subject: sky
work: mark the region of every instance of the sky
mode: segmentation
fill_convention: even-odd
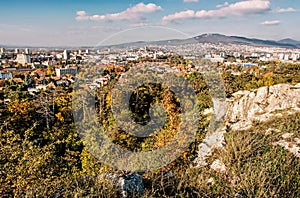
[[[300,0],[143,0],[54,0],[50,1],[32,0],[11,0],[1,2],[0,23],[0,45],[55,46],[95,46],[103,44],[111,44],[143,40],[160,40],[176,38],[185,38],[199,35],[205,33],[217,33],[263,39],[274,40],[289,38],[300,40]]]

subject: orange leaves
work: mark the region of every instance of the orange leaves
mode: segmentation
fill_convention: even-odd
[[[10,103],[8,106],[8,111],[13,114],[13,117],[17,119],[28,120],[31,118],[28,116],[30,111],[32,110],[33,104],[32,102],[26,101],[22,101],[20,102]]]
[[[72,106],[71,103],[72,105],[72,95],[73,97],[72,93],[68,93],[68,94],[61,95],[55,98],[55,101],[61,112],[68,110],[70,110]]]
[[[64,122],[64,117],[63,117],[61,112],[58,113],[54,115],[58,118],[59,121]]]

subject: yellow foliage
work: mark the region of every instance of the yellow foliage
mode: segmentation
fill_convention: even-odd
[[[55,116],[59,119],[58,120],[62,122],[64,121],[64,117],[62,115],[60,111],[59,114],[58,112]]]

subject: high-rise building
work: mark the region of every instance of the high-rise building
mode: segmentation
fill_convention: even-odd
[[[5,48],[1,48],[0,51],[1,54],[5,53]]]
[[[287,61],[288,61],[290,57],[289,54],[285,54],[284,56],[284,60]]]
[[[16,55],[17,54],[19,53],[19,49],[17,47],[15,50]]]
[[[16,61],[20,64],[24,65],[30,63],[31,63],[31,59],[29,55],[23,54],[17,54],[17,56]]]
[[[285,55],[282,53],[281,53],[278,55],[280,60],[284,60]]]
[[[221,52],[220,55],[221,58],[224,58],[226,56],[225,52]]]
[[[30,54],[30,51],[27,47],[25,50],[25,54]]]
[[[66,60],[70,59],[70,52],[68,50],[64,50],[63,54],[63,58]]]
[[[242,55],[238,52],[234,52],[233,55],[236,59],[237,58],[241,56]]]
[[[292,60],[295,61],[297,61],[299,58],[300,57],[299,54],[293,54],[292,56]]]

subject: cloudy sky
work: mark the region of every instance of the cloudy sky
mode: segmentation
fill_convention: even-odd
[[[161,40],[171,38],[181,38],[195,36],[204,33],[219,33],[229,35],[235,35],[276,40],[284,38],[291,38],[300,40],[300,0],[148,0],[143,1],[131,0],[54,0],[50,1],[26,0],[1,1],[0,24],[0,44],[11,45],[54,46],[72,46],[85,45],[94,46],[100,43],[108,43],[129,42],[135,40]]]

